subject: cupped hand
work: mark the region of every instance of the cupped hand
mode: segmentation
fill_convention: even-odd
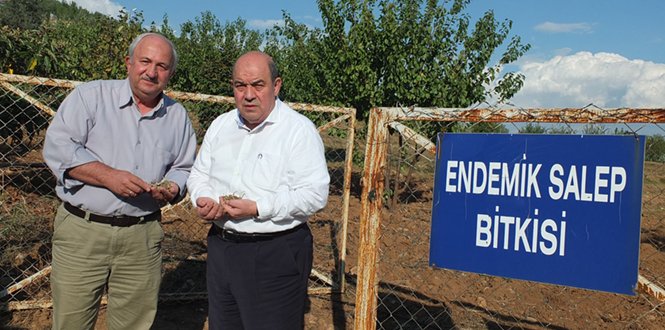
[[[170,202],[177,196],[180,189],[178,185],[174,182],[168,181],[170,185],[169,190],[162,187],[157,187],[151,186],[150,189],[151,196],[161,204],[165,204]]]
[[[198,215],[201,219],[209,221],[213,221],[217,220],[224,215],[225,211],[220,204],[213,199],[208,197],[201,197],[196,200],[197,210]]]

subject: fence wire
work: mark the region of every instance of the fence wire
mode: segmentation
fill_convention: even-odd
[[[52,307],[49,282],[53,218],[60,203],[54,192],[55,179],[45,164],[41,154],[46,128],[60,104],[71,90],[82,82],[0,74],[0,181],[2,188],[0,199],[0,311]],[[355,109],[290,103],[286,102],[295,110],[310,118],[317,126],[323,140],[331,179],[329,202],[325,209],[311,218],[309,224],[314,236],[315,255],[309,288],[310,295],[330,294],[339,296],[344,290],[344,268],[346,253],[346,243],[355,119]],[[165,302],[206,298],[205,275],[206,237],[210,224],[198,219],[189,198],[179,204],[164,207],[162,223],[165,239],[162,245],[163,257],[163,273],[160,301]],[[234,98],[173,91],[165,93],[180,102],[188,110],[200,143],[210,122],[220,114],[235,108]],[[320,314],[329,314],[330,304],[318,304],[325,311]]]
[[[663,109],[602,109],[591,105],[581,109],[521,109],[517,108],[459,109],[377,108],[370,114],[363,182],[360,251],[374,251],[360,255],[355,317],[355,329],[652,329],[665,329],[665,189],[665,165],[658,156],[664,152],[662,141],[663,123]],[[437,132],[455,132],[571,134],[646,134],[656,137],[647,139],[647,153],[652,160],[645,163],[639,266],[639,291],[635,297],[430,267],[429,262],[430,235],[436,147],[433,143]]]
[[[306,318],[306,329],[665,329],[665,172],[665,109],[604,109],[591,105],[578,109],[522,109],[517,107],[460,109],[385,108],[372,110],[365,137],[354,137],[355,109],[289,104],[316,123],[324,142],[331,179],[329,204],[323,212],[312,217],[310,223],[315,239],[315,261],[310,283],[310,310]],[[439,131],[464,132],[582,134],[639,134],[655,137],[647,140],[644,179],[639,269],[640,291],[634,297],[429,267],[428,263],[435,156],[434,136]],[[0,269],[0,309],[15,311],[51,307],[49,283],[52,223],[59,202],[53,191],[56,182],[40,157],[45,129],[62,100],[79,82],[0,74]],[[198,220],[189,201],[163,209],[164,267],[160,301],[165,302],[205,298],[205,237],[209,225]],[[169,95],[183,104],[188,110],[200,142],[209,123],[218,115],[235,107],[230,97],[171,91]],[[352,164],[352,157],[361,158],[364,153],[364,169]],[[366,149],[354,151],[354,140]]]

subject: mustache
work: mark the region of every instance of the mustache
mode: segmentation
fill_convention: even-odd
[[[147,75],[142,75],[141,74],[140,79],[145,80],[152,81],[150,82],[155,82],[157,81],[156,77],[154,78],[152,78]]]

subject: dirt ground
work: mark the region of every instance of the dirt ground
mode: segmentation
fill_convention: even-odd
[[[642,291],[634,297],[488,276],[433,268],[428,266],[430,196],[425,192],[415,201],[405,201],[395,204],[386,203],[380,248],[379,283],[377,329],[480,329],[487,330],[510,329],[635,329],[665,330],[665,305]],[[314,294],[309,296],[310,308],[305,317],[305,329],[348,330],[354,328],[355,286],[358,255],[358,239],[360,212],[359,188],[355,185],[350,202],[347,255],[345,273],[345,293]],[[641,250],[639,273],[661,284],[665,275],[665,172],[661,165],[647,169],[644,189]],[[208,310],[206,300],[196,300],[160,303],[153,329],[174,330],[205,330]],[[51,314],[49,308],[0,313],[0,329],[49,329]],[[326,235],[324,226],[314,217],[311,226],[315,235]],[[102,307],[96,329],[105,330],[106,309]],[[416,182],[412,188],[417,191],[418,185],[427,186],[426,182]],[[194,255],[202,251],[188,251]]]
[[[185,303],[161,303],[158,308],[158,312],[152,330],[208,330],[207,320],[208,310],[206,301],[199,300]],[[51,329],[51,310],[44,309],[0,314],[5,320],[0,323],[10,322],[0,328],[4,330],[44,330]],[[308,312],[305,317],[305,329],[353,329],[343,325],[339,327],[333,326],[331,322],[332,313],[322,317],[313,312]],[[316,309],[325,310],[332,310],[329,299],[312,296],[309,301]],[[106,308],[101,308],[95,330],[106,330]],[[344,318],[353,318],[353,308],[349,306],[343,306],[344,303],[338,303],[338,307],[345,315],[337,316],[344,322]]]

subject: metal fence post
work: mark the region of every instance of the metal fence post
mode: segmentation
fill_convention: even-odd
[[[387,128],[386,113],[377,108],[371,108],[368,126],[364,173],[361,183],[363,187],[361,198],[361,219],[359,237],[358,278],[356,298],[355,321],[354,326],[356,330],[372,330],[376,329],[377,286],[378,248],[383,200],[385,159]]]

